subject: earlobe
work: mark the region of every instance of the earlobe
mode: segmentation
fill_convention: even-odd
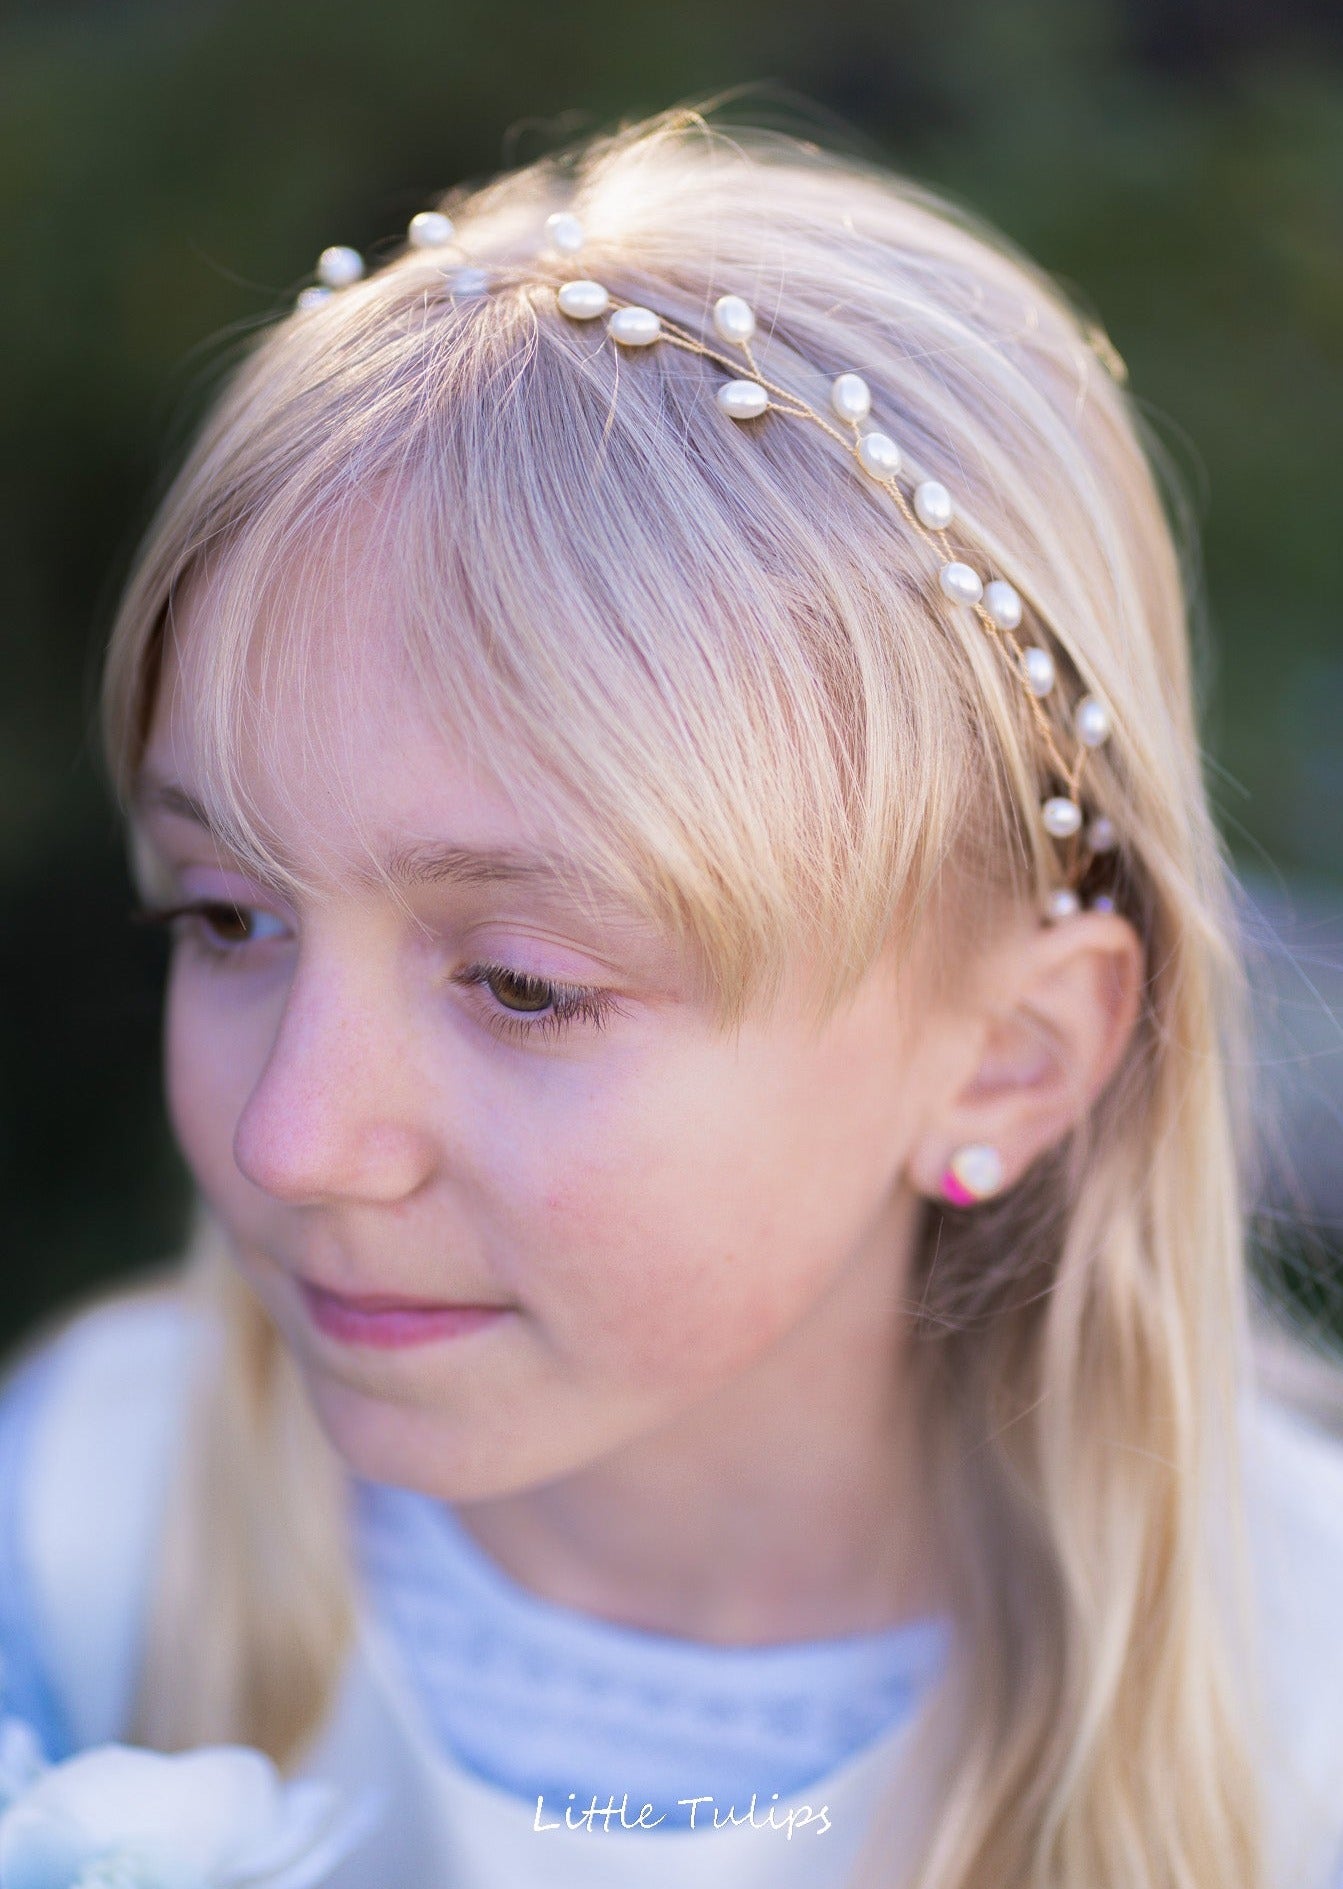
[[[958,1148],[951,1158],[941,1178],[941,1190],[944,1198],[956,1206],[970,1206],[1000,1191],[1004,1176],[1004,1164],[998,1149],[989,1143],[970,1143]]]
[[[1013,1180],[1076,1125],[1104,1086],[1123,1055],[1140,1007],[1143,954],[1139,938],[1129,923],[1118,915],[1088,912],[1059,927],[1045,928],[1025,942],[1014,976],[996,984],[1000,1000],[985,1017],[974,1068],[949,1096],[940,1120],[929,1122],[924,1152],[908,1169],[918,1189],[964,1208],[1002,1192],[1009,1168]]]

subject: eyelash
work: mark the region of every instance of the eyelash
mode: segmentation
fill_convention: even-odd
[[[546,1014],[532,1013],[534,1021],[523,1021],[523,1014],[497,1010],[486,1018],[487,1027],[502,1038],[520,1041],[543,1036],[556,1037],[582,1021],[599,1030],[620,1007],[612,994],[597,987],[564,984],[493,962],[479,962],[466,967],[457,980],[464,985],[488,987],[493,979],[505,979],[528,998],[543,997],[553,1006]],[[173,938],[189,943],[199,956],[218,967],[239,956],[243,946],[221,946],[211,942],[205,924],[211,913],[227,913],[237,921],[247,912],[225,900],[194,901],[163,909],[135,906],[130,913],[130,922],[167,929]],[[203,922],[198,927],[173,929],[177,920],[198,919]]]

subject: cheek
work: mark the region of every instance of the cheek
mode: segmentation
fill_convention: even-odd
[[[237,1174],[232,1155],[234,1130],[252,1081],[249,1039],[236,1014],[226,1018],[198,986],[195,973],[173,964],[165,997],[163,1071],[166,1109],[176,1138],[189,1167],[205,1182],[217,1183]]]
[[[206,1145],[208,1127],[217,1108],[214,1098],[215,1083],[201,1055],[196,1017],[190,1000],[183,995],[182,981],[175,971],[170,974],[164,1009],[163,1068],[166,1107],[176,1139],[193,1168]]]
[[[843,1260],[850,1218],[844,1178],[825,1170],[825,1153],[799,1131],[796,1109],[722,1087],[713,1100],[702,1096],[693,1108],[626,1110],[585,1137],[585,1152],[570,1147],[559,1173],[549,1169],[531,1192],[536,1222],[525,1237],[534,1259],[533,1299],[568,1348],[578,1344],[626,1381],[710,1381],[759,1354],[807,1310]]]
[[[736,1049],[647,1068],[617,1096],[590,1098],[547,1138],[526,1188],[528,1226],[519,1230],[518,1253],[527,1254],[536,1304],[560,1347],[624,1386],[720,1381],[764,1352],[819,1307],[848,1265],[896,1248],[905,1156],[915,1117],[909,1064],[897,1053],[890,1009],[874,999],[822,1040],[745,1038]]]

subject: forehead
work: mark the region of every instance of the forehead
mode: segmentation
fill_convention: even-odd
[[[165,810],[196,820],[227,842],[233,829],[218,786],[222,772],[246,809],[245,822],[283,869],[310,882],[325,878],[363,886],[430,879],[509,881],[535,889],[595,896],[593,875],[572,846],[573,826],[557,789],[532,782],[517,793],[507,785],[508,758],[518,778],[518,750],[485,758],[466,705],[434,700],[415,671],[377,546],[345,544],[345,555],[310,562],[273,593],[245,641],[224,625],[229,588],[199,577],[182,590],[167,628],[151,723],[135,786],[136,813]]]

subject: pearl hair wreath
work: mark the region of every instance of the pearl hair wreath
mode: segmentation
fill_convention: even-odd
[[[623,349],[638,349],[662,342],[713,361],[731,376],[717,390],[717,403],[723,415],[740,424],[774,411],[815,424],[848,452],[863,475],[887,491],[912,530],[934,546],[942,560],[938,585],[945,601],[973,612],[1007,658],[1020,684],[1052,770],[1065,787],[1042,801],[1039,812],[1044,831],[1063,844],[1062,882],[1047,895],[1043,915],[1049,923],[1066,919],[1081,910],[1080,886],[1094,865],[1118,846],[1115,826],[1103,813],[1086,818],[1078,793],[1088,754],[1108,740],[1112,725],[1109,709],[1096,693],[1083,694],[1071,707],[1071,725],[1077,746],[1071,762],[1063,754],[1043,702],[1057,690],[1055,657],[1041,643],[1022,644],[1017,635],[1024,613],[1022,597],[1006,579],[984,580],[972,565],[955,556],[947,534],[956,512],[948,487],[933,478],[917,482],[907,497],[897,480],[903,466],[900,448],[886,433],[869,426],[873,402],[869,384],[855,372],[842,372],[830,382],[829,417],[763,375],[751,350],[757,324],[753,308],[738,294],[724,294],[715,301],[711,317],[718,339],[741,354],[740,362],[645,306],[622,301],[596,280],[575,276],[557,288],[558,309],[579,324],[606,318],[606,334]],[[317,267],[318,283],[299,292],[297,308],[312,310],[365,275],[364,258],[353,248],[333,245],[322,252]],[[428,210],[412,217],[406,234],[410,247],[428,251],[452,249],[465,256],[448,215]],[[586,241],[582,222],[570,212],[557,212],[545,220],[547,247],[566,261],[579,255]],[[478,297],[489,290],[491,272],[469,261],[443,272],[453,297]],[[1114,897],[1102,891],[1087,898],[1091,910],[1115,910]]]

